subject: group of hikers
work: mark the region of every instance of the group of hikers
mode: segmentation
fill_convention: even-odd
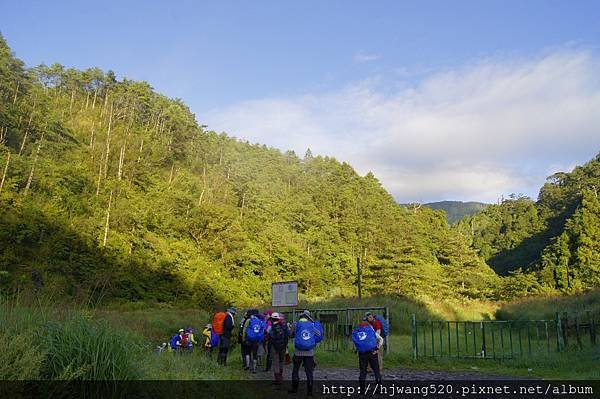
[[[283,385],[284,365],[292,363],[292,385],[289,393],[298,392],[300,366],[304,367],[307,384],[307,395],[313,395],[314,350],[317,344],[324,339],[324,331],[320,321],[314,320],[309,310],[304,310],[293,323],[288,323],[283,313],[269,311],[262,313],[257,309],[247,309],[244,314],[238,329],[238,342],[240,343],[243,369],[253,373],[257,372],[259,353],[265,356],[265,371],[273,370],[273,385]],[[372,371],[377,383],[381,382],[381,371],[383,367],[383,350],[384,338],[389,332],[389,325],[383,317],[367,311],[358,327],[352,331],[352,338],[359,360],[359,382],[363,390],[368,372]],[[232,307],[225,312],[216,312],[211,323],[206,326],[202,333],[204,339],[203,348],[212,355],[213,348],[218,348],[217,362],[222,365],[226,365],[229,351],[232,345],[232,335],[235,324],[236,309]],[[190,327],[179,331],[171,339],[168,345],[168,350],[184,353],[193,349],[198,344],[194,336],[194,329]],[[291,360],[288,352],[288,342],[293,339],[294,352]]]

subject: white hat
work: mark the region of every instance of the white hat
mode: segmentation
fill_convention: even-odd
[[[275,312],[273,313],[272,313],[270,317],[277,320],[281,319],[281,315],[279,313]]]
[[[178,333],[179,332],[180,333],[184,332],[184,330],[183,328],[179,329]]]

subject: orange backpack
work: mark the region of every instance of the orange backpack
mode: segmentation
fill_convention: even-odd
[[[221,335],[224,331],[224,323],[226,316],[227,318],[227,313],[225,312],[218,312],[213,316],[212,327],[213,330],[216,334]]]

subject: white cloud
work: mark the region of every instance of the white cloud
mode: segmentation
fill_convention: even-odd
[[[593,54],[585,51],[561,50],[537,58],[526,60],[487,59],[458,69],[430,75],[415,85],[407,86],[405,82],[384,82],[378,78],[354,83],[336,91],[285,98],[262,99],[243,102],[207,115],[205,120],[213,127],[224,130],[238,137],[284,149],[293,149],[301,155],[309,146],[314,153],[329,155],[351,163],[362,174],[372,169],[386,187],[400,202],[445,199],[473,199],[493,202],[501,195],[513,192],[535,195],[549,170],[558,166],[584,162],[600,151],[600,77],[597,73],[599,62]],[[390,93],[389,87],[399,88]]]
[[[355,63],[364,63],[374,61],[379,59],[380,57],[379,55],[366,53],[360,51],[355,54],[353,58]]]

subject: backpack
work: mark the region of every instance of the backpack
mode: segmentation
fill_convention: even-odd
[[[246,340],[250,342],[257,343],[262,341],[264,337],[264,324],[259,318],[255,317],[251,317],[247,325],[246,330]]]
[[[358,352],[361,353],[369,352],[377,348],[377,340],[375,330],[370,326],[363,326],[355,329],[352,334],[352,340],[355,345]]]
[[[381,316],[379,315],[375,315],[375,318],[379,321],[380,321],[382,326],[381,335],[383,337],[385,337],[389,335],[389,324],[387,320]]]
[[[210,342],[211,347],[218,347],[219,343],[219,335],[213,331],[211,331]]]
[[[214,315],[212,323],[212,328],[215,333],[219,335],[223,334],[224,330],[224,323],[227,316],[227,312],[218,312]]]
[[[299,321],[296,326],[296,330],[294,342],[296,349],[304,351],[312,350],[316,346],[315,333],[315,326],[313,322],[309,321]]]
[[[175,334],[170,340],[170,347],[173,349],[177,349],[178,346],[177,343],[179,340],[179,334]]]
[[[180,346],[183,347],[187,348],[190,343],[189,336],[189,334],[188,333],[184,333],[181,338],[180,342]]]
[[[288,329],[286,323],[277,323],[272,324],[271,329],[269,335],[269,339],[271,343],[276,350],[280,351],[287,347],[288,341]]]

